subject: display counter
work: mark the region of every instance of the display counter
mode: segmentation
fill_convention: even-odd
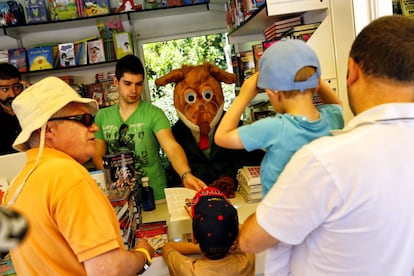
[[[169,241],[181,239],[183,233],[188,233],[192,232],[192,226],[190,217],[186,220],[177,221],[171,222],[169,219],[167,204],[161,201],[157,203],[155,210],[151,211],[142,212],[142,222],[144,223],[163,220],[167,220],[168,230]],[[238,211],[239,221],[242,224],[247,218],[251,214],[256,210],[257,203],[246,203],[239,193],[236,193],[236,197],[230,200]],[[154,257],[152,265],[146,274],[155,276],[162,275],[170,275],[167,266],[162,257]],[[264,252],[256,254],[256,275],[263,275],[264,267]]]

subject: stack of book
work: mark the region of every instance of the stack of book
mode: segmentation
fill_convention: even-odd
[[[127,249],[132,249],[135,245],[135,234],[137,229],[137,225],[142,221],[141,208],[137,205],[134,193],[131,193],[131,189],[127,188],[116,192],[112,191],[108,196],[110,200],[118,219],[120,225],[120,229],[124,244]]]
[[[269,26],[264,30],[264,34],[265,40],[273,40],[282,38],[284,34],[288,31],[293,27],[303,24],[303,20],[302,16],[297,16],[293,17],[281,20],[275,22]]]
[[[260,177],[260,166],[244,166],[238,170],[237,178],[238,182],[238,191],[245,201],[249,203],[261,201],[262,197],[262,189]]]
[[[164,220],[160,221],[157,221],[145,223],[141,223],[138,228],[136,232],[136,239],[147,239],[149,244],[155,249],[155,256],[161,256],[163,246],[169,241],[168,234],[168,229],[167,222]]]
[[[309,40],[309,39],[319,26],[321,22],[318,22],[314,23],[304,24],[302,25],[296,26],[292,28],[283,35],[287,37],[295,39],[301,39],[305,41]]]

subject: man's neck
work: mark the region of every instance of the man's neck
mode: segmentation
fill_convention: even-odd
[[[140,105],[141,101],[138,101],[134,103],[119,102],[119,112],[122,119],[125,122],[132,114],[138,107]]]

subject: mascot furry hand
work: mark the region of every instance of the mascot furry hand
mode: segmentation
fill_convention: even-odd
[[[156,86],[163,86],[170,83],[175,83],[174,92],[174,105],[180,119],[190,130],[195,140],[198,144],[198,148],[202,151],[206,150],[210,148],[209,135],[215,128],[222,116],[224,104],[224,97],[221,85],[221,81],[228,84],[236,83],[237,75],[229,73],[210,63],[206,62],[201,65],[183,65],[182,68],[173,70],[167,74],[155,80]],[[216,181],[210,184],[221,186],[221,191],[232,190],[227,187],[232,184],[234,189],[235,185],[234,181],[229,181],[229,178],[225,176],[217,176]],[[234,191],[232,196],[234,197]]]

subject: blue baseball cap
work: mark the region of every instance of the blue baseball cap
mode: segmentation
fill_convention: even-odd
[[[318,86],[321,73],[319,60],[314,50],[302,40],[296,39],[282,39],[264,51],[264,53],[260,60],[258,84],[257,86],[261,88],[282,91],[287,91],[298,90],[303,92],[306,89],[315,88]],[[306,66],[311,66],[316,68],[316,73],[307,80],[298,82],[293,81],[298,70]]]

